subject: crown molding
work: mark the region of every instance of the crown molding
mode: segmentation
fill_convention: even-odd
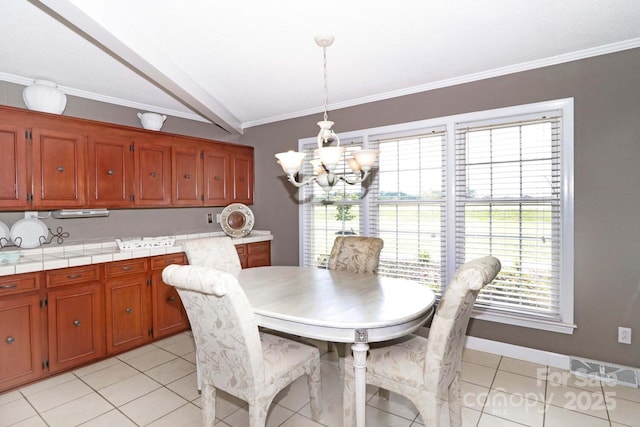
[[[359,105],[428,91],[462,84],[550,66],[621,51],[640,47],[640,37],[628,40],[550,57],[466,75],[402,89],[354,99],[329,105],[329,110],[345,108]],[[322,112],[325,110],[321,107],[314,108],[243,123],[242,128],[247,128],[280,121],[301,117]]]

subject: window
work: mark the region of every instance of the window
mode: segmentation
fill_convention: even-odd
[[[573,105],[571,99],[566,99],[371,129],[340,135],[347,142],[347,152],[363,148],[378,148],[380,152],[376,173],[363,186],[342,184],[328,196],[316,185],[306,187],[300,193],[305,202],[301,206],[301,257],[303,265],[324,266],[336,235],[355,234],[381,237],[386,242],[381,254],[379,274],[417,280],[441,294],[457,268],[466,261],[488,254],[498,257],[504,266],[495,281],[481,292],[476,303],[473,317],[567,333],[573,330]],[[313,154],[316,139],[300,140],[300,148]]]

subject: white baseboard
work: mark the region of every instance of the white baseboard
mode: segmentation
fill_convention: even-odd
[[[570,370],[570,356],[511,344],[476,337],[466,336],[465,348],[514,358],[526,361],[550,366],[561,369]]]

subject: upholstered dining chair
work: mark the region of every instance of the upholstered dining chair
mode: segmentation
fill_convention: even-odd
[[[193,239],[188,240],[183,243],[183,247],[190,265],[195,265],[218,269],[229,273],[235,275],[241,270],[241,265],[239,257],[231,238],[227,236],[222,236],[218,237],[212,237]],[[201,377],[197,353],[196,354],[196,366],[197,388],[201,391]]]
[[[359,273],[376,274],[378,269],[380,254],[384,244],[382,239],[373,237],[355,236],[338,236],[335,239],[327,264],[327,269],[331,270],[348,271]],[[346,357],[347,349],[347,344],[328,343],[328,351],[332,351],[334,346],[340,358]]]
[[[340,236],[335,238],[333,246],[328,260],[327,267],[330,270],[350,271],[357,273],[369,273],[373,274],[377,273],[379,263],[380,253],[383,247],[383,240],[379,238],[359,236]]]
[[[214,426],[215,414],[216,390],[222,390],[249,403],[250,427],[264,427],[270,405],[278,392],[301,376],[307,375],[312,419],[317,421],[321,415],[321,381],[319,352],[317,348],[281,337],[259,332],[251,307],[235,276],[223,271],[206,267],[170,265],[163,270],[162,276],[165,283],[176,287],[186,309],[192,327],[201,374],[203,426]]]
[[[393,344],[371,348],[366,361],[366,383],[403,395],[411,400],[421,414],[425,427],[438,427],[444,397],[448,396],[450,426],[461,427],[461,402],[460,379],[462,348],[470,314],[479,291],[496,277],[501,267],[500,261],[494,257],[488,256],[465,263],[458,269],[445,291],[433,319],[427,339],[414,335],[395,340]],[[354,385],[353,360],[350,356],[345,359],[344,392],[344,426],[352,426],[354,422]]]
[[[190,265],[196,265],[219,269],[235,275],[241,270],[241,265],[239,257],[231,238],[227,236],[213,237],[186,240],[183,244],[183,247]]]

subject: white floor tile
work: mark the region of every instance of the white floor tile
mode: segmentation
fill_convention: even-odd
[[[586,414],[569,410],[551,405],[546,407],[544,427],[565,427],[569,426],[592,427],[609,427],[609,423],[608,420],[591,416]]]
[[[76,426],[97,417],[114,409],[110,403],[96,393],[91,393],[82,397],[41,413],[42,416],[50,427],[61,427]]]
[[[547,366],[508,357],[502,357],[498,369],[500,370],[527,376],[538,379],[545,380],[547,373]]]
[[[196,369],[195,365],[190,363],[183,359],[179,358],[174,359],[146,371],[145,374],[162,384],[165,385],[193,373],[195,373]]]
[[[120,410],[137,424],[141,426],[145,426],[171,412],[187,403],[188,402],[166,388],[160,388],[120,407]]]
[[[136,427],[136,424],[130,420],[118,410],[114,409],[91,420],[81,425],[83,427]]]
[[[127,403],[153,391],[159,389],[161,385],[152,379],[141,373],[138,374],[126,379],[106,387],[100,390],[100,394],[117,407]]]
[[[461,380],[488,388],[490,387],[493,381],[494,377],[496,373],[496,369],[463,361],[462,364],[461,376]]]
[[[200,427],[202,424],[202,416],[200,408],[199,408],[194,405],[189,403],[166,415],[150,424],[149,427],[174,427],[178,426],[183,427]]]
[[[80,379],[94,389],[99,390],[116,383],[136,375],[138,371],[130,366],[123,362],[119,361],[119,362],[105,368],[87,374]]]
[[[12,425],[18,422],[23,421],[32,417],[37,416],[37,412],[32,407],[24,398],[20,397],[18,400],[14,399],[0,406],[0,426],[7,426]]]
[[[42,390],[26,397],[39,413],[41,413],[79,398],[86,395],[94,393],[92,389],[80,380],[74,377],[74,380],[62,383],[53,387]]]
[[[519,395],[526,398],[543,402],[545,401],[545,391],[546,381],[505,371],[498,371],[496,374],[491,389],[505,391],[510,394]]]
[[[128,364],[141,371],[146,371],[148,370],[177,358],[177,356],[171,353],[153,346],[152,350],[143,353],[130,358],[122,359]]]
[[[544,403],[534,400],[527,399],[521,395],[508,393],[495,390],[491,390],[487,398],[483,412],[518,423],[534,427],[542,427],[544,415]]]

